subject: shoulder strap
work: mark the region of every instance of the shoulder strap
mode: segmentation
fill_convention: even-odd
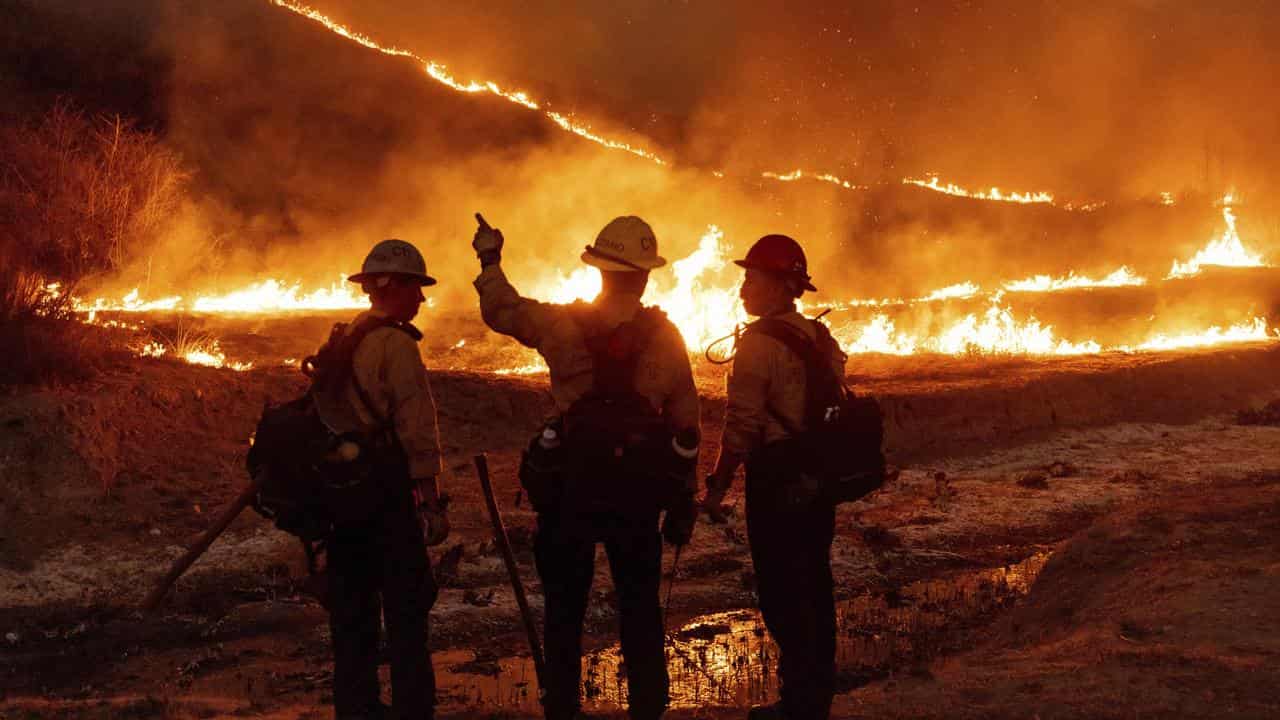
[[[816,342],[811,340],[798,329],[785,321],[773,318],[763,318],[748,325],[744,332],[754,334],[761,334],[774,339],[781,343],[807,363],[814,358],[818,353]]]
[[[643,307],[629,320],[611,328],[605,328],[595,322],[589,305],[575,305],[572,316],[582,332],[585,346],[593,361],[592,377],[594,390],[606,392],[634,392],[636,369],[639,357],[649,346],[666,316],[659,308]]]
[[[804,364],[806,373],[806,417],[810,415],[813,408],[809,406],[812,400],[817,373],[825,373],[833,375],[819,345],[818,339],[810,339],[799,329],[783,320],[772,318],[763,318],[748,325],[744,333],[761,334],[776,340],[801,359]],[[771,407],[767,406],[765,410],[793,436],[802,431]],[[845,389],[843,378],[837,376],[835,380],[842,390]],[[818,338],[822,338],[824,327],[820,327]]]
[[[392,408],[390,416],[385,416],[381,413],[354,371],[354,356],[359,346],[369,334],[375,330],[385,327],[393,328],[406,334],[416,343],[422,339],[422,333],[412,324],[383,317],[370,317],[355,328],[349,337],[351,343],[347,371],[358,396],[382,429],[390,429],[394,427],[394,408]]]
[[[333,349],[337,367],[321,369],[319,373],[314,372],[316,356],[307,359],[303,364],[312,366],[313,387],[311,391],[315,391],[315,383],[323,381],[327,387],[339,386],[349,379],[362,403],[382,428],[388,428],[393,424],[394,410],[390,419],[381,413],[354,371],[353,363],[355,354],[360,345],[372,331],[385,327],[390,327],[405,333],[416,342],[422,338],[422,334],[413,325],[384,317],[368,317],[348,330],[339,331],[340,326],[336,326],[329,343],[337,342],[339,346]]]

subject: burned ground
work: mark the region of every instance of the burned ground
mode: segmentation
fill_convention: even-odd
[[[1263,716],[1274,712],[1275,568],[1280,427],[1235,424],[1234,411],[1273,400],[1277,352],[1260,347],[1164,357],[1101,357],[1049,366],[1032,361],[920,361],[915,377],[865,364],[861,381],[885,399],[899,481],[866,501],[842,507],[833,558],[843,613],[839,716],[927,716],[941,709],[971,717],[1127,717],[1148,707],[1160,714]],[[144,617],[133,609],[169,563],[243,485],[242,454],[263,401],[287,397],[302,387],[296,372],[281,367],[238,373],[141,359],[106,373],[89,385],[12,393],[0,401],[0,452],[5,468],[0,549],[0,706],[7,717],[212,717],[324,717],[330,659],[324,610],[307,595],[300,549],[251,512],[244,513],[180,583],[158,614]],[[536,612],[542,603],[531,556],[532,512],[515,506],[517,453],[551,407],[542,380],[439,371],[432,373],[445,441],[454,535],[434,556],[446,582],[431,619],[445,711],[454,715],[535,715],[518,616],[492,543],[470,457],[486,451]],[[677,574],[670,621],[678,713],[729,717],[737,704],[769,695],[769,649],[752,614],[753,577],[740,516],[725,526],[700,526]],[[616,712],[615,616],[602,556],[587,625],[594,708]],[[706,463],[712,460],[723,404],[705,367]],[[732,671],[710,661],[720,653]]]

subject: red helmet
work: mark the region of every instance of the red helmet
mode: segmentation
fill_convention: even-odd
[[[741,267],[761,270],[799,280],[805,290],[816,291],[807,272],[807,261],[803,250],[797,241],[788,236],[777,234],[770,234],[759,239],[749,250],[745,259],[733,261]]]

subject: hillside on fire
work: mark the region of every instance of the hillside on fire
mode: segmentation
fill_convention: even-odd
[[[1280,70],[1270,3],[893,3],[367,3],[350,0],[0,0],[0,653],[0,718],[659,718],[1080,718],[1280,716],[1280,206],[1271,80]]]

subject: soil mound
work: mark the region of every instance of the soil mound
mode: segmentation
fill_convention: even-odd
[[[999,718],[1243,717],[1280,717],[1280,526],[1280,473],[1269,473],[1181,492],[1112,514],[1066,541],[1048,562],[1025,601],[986,632],[975,649],[938,663],[929,676],[888,681],[839,699],[837,715],[850,717]]]

